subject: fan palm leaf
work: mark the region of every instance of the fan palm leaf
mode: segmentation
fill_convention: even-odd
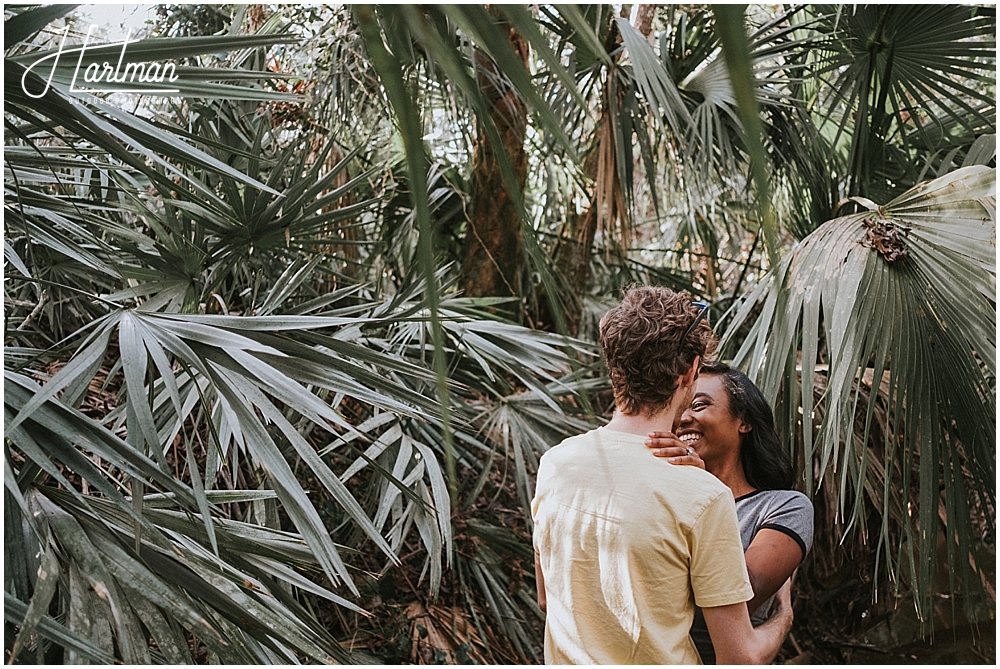
[[[256,662],[261,658],[238,654],[249,647],[236,625],[265,645],[277,650],[271,635],[287,646],[321,661],[350,659],[277,585],[276,576],[285,576],[280,564],[319,565],[301,536],[199,514],[220,512],[216,504],[274,497],[275,492],[241,491],[207,495],[201,485],[186,486],[153,460],[86,416],[45,393],[24,376],[6,372],[5,429],[8,439],[26,458],[18,470],[13,469],[8,449],[6,464],[5,493],[18,504],[11,511],[17,530],[8,535],[8,564],[23,562],[23,574],[40,574],[32,586],[25,578],[4,583],[8,597],[29,603],[20,632],[22,643],[36,630],[60,644],[73,634],[101,648],[103,655],[84,644],[66,644],[71,660],[77,652],[97,661],[117,654],[111,645],[112,631],[123,659],[148,664],[147,639],[138,632],[138,619],[151,631],[167,661],[183,661],[188,649],[178,624],[207,644],[211,651],[235,661]],[[121,474],[168,493],[148,495],[150,509],[126,498]],[[66,634],[39,625],[55,596],[68,613]],[[300,577],[291,581],[351,609],[356,606]],[[84,495],[65,476],[65,466],[104,496]],[[112,629],[105,635],[96,627],[106,606]],[[33,482],[39,472],[46,472],[62,489]],[[158,509],[175,505],[182,513]],[[191,459],[192,477],[199,478]]]
[[[995,129],[995,103],[986,88],[994,82],[995,15],[973,7],[949,6],[892,7],[872,5],[837,11],[832,7],[819,6],[821,28],[832,38],[818,55],[819,104],[837,131],[850,137],[848,194],[887,199],[915,184],[915,179],[889,180],[889,164],[896,162],[886,149],[898,145],[909,157],[915,143],[940,146],[941,138],[935,143],[932,128],[954,123],[961,134],[974,135],[984,126]]]
[[[907,570],[922,621],[929,621],[940,502],[946,510],[950,569],[960,575],[968,613],[972,610],[981,582],[966,560],[973,543],[968,523],[970,505],[981,504],[992,509],[995,474],[995,170],[972,166],[920,185],[883,206],[859,199],[867,211],[829,221],[807,237],[763,279],[739,310],[724,337],[738,365],[742,365],[770,399],[784,398],[778,418],[789,436],[801,421],[806,464],[818,459],[818,481],[828,467],[837,473],[842,511],[849,526],[865,524],[861,500],[867,492],[884,515],[905,519],[906,542],[897,555],[890,547],[885,522],[879,542],[891,571]],[[885,431],[884,462],[875,467],[852,440],[856,410],[865,412],[864,436],[871,430],[873,409],[880,392],[871,392],[866,406],[859,406],[862,379],[875,389],[883,383],[891,430]],[[889,471],[900,461],[908,490],[911,468],[918,473],[916,511],[894,508],[899,502],[872,478],[879,469]],[[812,433],[813,399],[813,377],[823,360],[830,366],[822,423],[817,434]],[[733,334],[758,309],[759,314],[742,346],[732,351]],[[808,475],[804,485],[811,492],[814,479]]]

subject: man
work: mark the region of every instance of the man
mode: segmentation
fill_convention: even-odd
[[[690,403],[701,360],[715,350],[714,334],[703,319],[706,307],[698,310],[687,297],[662,288],[643,287],[627,290],[622,303],[601,319],[600,335],[617,406],[612,420],[604,427],[568,439],[546,452],[541,459],[532,509],[539,604],[547,611],[544,652],[546,663],[607,664],[700,664],[700,658],[689,636],[695,605],[701,606],[721,664],[765,663],[773,659],[792,623],[786,583],[777,612],[763,626],[752,628],[745,602],[753,597],[744,561],[732,494],[724,484],[703,470],[650,457],[644,442],[649,432],[672,432],[676,419]]]

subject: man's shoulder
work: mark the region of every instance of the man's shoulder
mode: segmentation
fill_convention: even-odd
[[[695,518],[710,505],[726,498],[732,501],[732,494],[729,488],[712,474],[700,468],[680,465],[673,465],[669,471],[669,479],[663,481],[662,492],[668,499],[677,501],[690,511]]]
[[[551,447],[542,454],[542,460],[552,460],[570,455],[573,450],[588,448],[593,445],[596,440],[597,430],[595,429],[582,434],[571,436]]]
[[[709,502],[724,494],[731,495],[730,489],[714,475],[703,469],[697,467],[684,465],[672,465],[670,471],[675,475],[669,483],[674,487],[680,488],[677,493],[687,496],[696,496],[704,499]]]

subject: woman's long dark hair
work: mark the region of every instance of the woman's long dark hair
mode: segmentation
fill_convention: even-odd
[[[791,489],[794,479],[794,472],[788,457],[783,450],[775,430],[772,410],[761,392],[744,373],[721,362],[706,362],[701,365],[700,374],[714,375],[722,378],[724,387],[728,395],[731,414],[751,427],[750,431],[742,436],[740,451],[741,460],[747,482],[756,489],[765,490]]]

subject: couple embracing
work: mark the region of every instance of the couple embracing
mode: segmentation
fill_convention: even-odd
[[[791,488],[793,472],[775,434],[771,408],[747,376],[720,363],[706,362],[715,349],[715,337],[704,317],[707,305],[693,304],[687,296],[661,288],[643,287],[627,290],[622,302],[601,320],[600,335],[617,406],[611,421],[605,426],[562,442],[545,453],[540,463],[532,509],[539,604],[547,613],[544,654],[547,663],[602,664],[743,664],[771,662],[791,626],[790,576],[812,545],[812,503]]]

